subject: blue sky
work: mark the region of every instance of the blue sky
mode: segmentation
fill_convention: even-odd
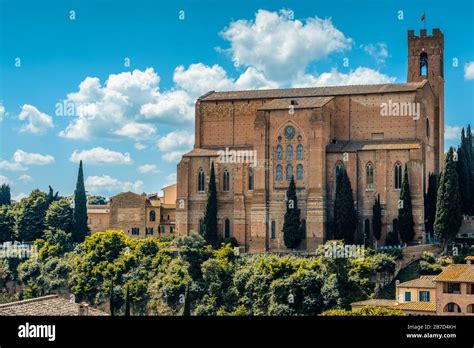
[[[456,132],[474,118],[474,23],[472,19],[474,5],[472,1],[337,1],[189,1],[86,1],[0,0],[0,181],[10,183],[14,197],[18,198],[36,188],[46,190],[50,184],[64,196],[74,191],[78,160],[83,158],[87,191],[108,196],[124,190],[155,192],[175,181],[176,165],[181,155],[193,146],[193,104],[196,97],[211,89],[217,90],[366,83],[406,82],[407,29],[422,29],[420,15],[426,12],[426,28],[440,27],[445,36],[445,117],[447,145],[457,144]],[[58,110],[57,103],[73,108],[69,116]]]

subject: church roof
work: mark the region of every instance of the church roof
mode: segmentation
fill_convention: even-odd
[[[358,151],[379,150],[402,150],[419,149],[421,145],[420,141],[416,140],[395,140],[385,139],[383,140],[366,140],[344,141],[338,141],[334,143],[329,144],[326,148],[327,152],[354,152]]]
[[[314,87],[298,88],[276,89],[245,90],[237,91],[225,91],[219,92],[211,91],[199,98],[204,101],[232,100],[239,99],[265,99],[286,98],[309,97],[320,97],[346,95],[371,94],[405,92],[413,92],[424,86],[427,82],[427,79],[420,82],[416,82],[395,84],[350,85],[346,86]]]
[[[333,99],[335,97],[329,96],[331,97],[314,97],[292,98],[285,98],[275,99],[263,105],[259,110],[288,110],[291,105],[295,109],[304,109],[319,108],[323,106]]]

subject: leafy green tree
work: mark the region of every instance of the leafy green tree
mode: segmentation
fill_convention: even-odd
[[[66,199],[54,200],[51,204],[50,204],[46,213],[45,220],[45,227],[52,229],[58,229],[62,230],[66,232],[72,232],[72,226],[73,210],[70,205],[69,201]]]
[[[13,211],[11,207],[7,205],[2,205],[0,208],[0,243],[8,241],[12,241],[14,238],[14,218]]]
[[[48,204],[52,204],[51,203],[60,199],[59,196],[59,192],[54,193],[54,191],[52,187],[51,186],[47,186],[49,187],[48,196],[47,198]]]
[[[399,245],[399,228],[398,219],[394,219],[393,222],[393,231],[389,232],[385,241],[385,244],[389,246]]]
[[[364,222],[364,243],[366,246],[369,242],[371,238],[370,221],[367,217]]]
[[[183,259],[189,265],[188,269],[189,273],[193,280],[197,280],[201,279],[202,275],[201,267],[202,263],[208,259],[212,256],[212,251],[210,248],[206,248],[206,242],[204,238],[199,235],[195,234],[190,236],[184,236],[180,238],[176,241],[176,244],[179,254]]]
[[[44,193],[36,189],[31,192],[30,195],[22,199],[18,204],[16,215],[15,227],[14,228],[16,239],[22,241],[33,241],[39,238],[41,238],[44,232],[44,222],[46,211],[48,207],[47,195]]]
[[[105,205],[107,204],[107,200],[105,197],[98,195],[92,195],[88,196],[88,202],[86,202],[90,205]]]
[[[185,296],[182,315],[185,316],[191,316],[191,308],[189,290],[189,286],[187,286],[185,292]]]
[[[210,178],[208,188],[208,194],[206,207],[205,212],[203,225],[204,229],[204,237],[207,243],[212,246],[216,246],[218,241],[217,226],[217,195],[215,175],[214,164],[212,161],[211,166]]]
[[[435,237],[442,242],[443,249],[445,250],[449,242],[456,236],[461,225],[462,218],[461,211],[461,199],[459,190],[458,175],[456,169],[456,164],[453,158],[454,151],[452,147],[450,147],[445,160],[444,169],[439,182],[437,194],[436,215],[434,226]]]
[[[11,198],[10,187],[9,185],[4,183],[0,187],[0,206],[3,205],[10,205],[11,203]]]
[[[438,181],[438,177],[435,173],[430,173],[428,181],[428,190],[424,197],[425,222],[425,231],[433,237],[434,233],[433,227],[435,219],[436,211],[436,200]]]
[[[129,285],[126,286],[125,304],[125,316],[130,316],[130,298]]]
[[[382,228],[382,208],[380,202],[380,195],[378,195],[375,199],[375,201],[373,207],[372,228],[373,234],[376,240],[380,240],[381,236]]]
[[[84,184],[83,172],[82,159],[80,162],[77,180],[76,188],[74,194],[73,226],[73,237],[74,241],[81,243],[90,232],[87,222],[88,221],[87,212],[87,202],[85,189]]]
[[[323,312],[320,316],[405,316],[405,313],[403,311],[396,309],[374,306],[365,306],[361,308],[353,311],[338,309],[330,310]]]
[[[400,205],[401,202],[401,206],[399,205],[398,213],[398,227],[400,236],[403,242],[408,243],[412,241],[414,237],[415,233],[414,228],[414,222],[412,208],[412,204],[409,181],[408,176],[408,171],[406,163],[405,165],[404,176],[399,201]]]
[[[336,239],[343,239],[348,244],[354,243],[357,223],[357,214],[355,209],[352,189],[350,181],[346,171],[343,167],[337,175],[336,184],[336,191],[334,205],[334,234]]]
[[[303,236],[300,227],[300,210],[298,206],[295,183],[293,176],[292,176],[287,193],[286,208],[286,212],[284,217],[283,234],[285,246],[290,249],[296,249],[300,244]]]

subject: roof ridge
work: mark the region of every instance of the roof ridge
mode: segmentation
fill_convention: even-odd
[[[34,298],[22,300],[0,304],[0,308],[5,308],[7,307],[20,305],[29,303],[36,302],[49,299],[56,298],[60,298],[59,295],[55,294],[51,295],[48,295]]]

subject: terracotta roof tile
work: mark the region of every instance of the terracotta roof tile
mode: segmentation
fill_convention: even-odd
[[[323,106],[333,99],[335,97],[307,97],[303,98],[289,98],[275,99],[267,103],[257,110],[288,110],[292,104],[294,109],[298,109],[319,108]]]
[[[428,288],[436,288],[436,284],[434,282],[435,277],[436,279],[436,275],[430,275],[426,276],[422,276],[419,278],[401,283],[397,286],[400,287],[409,287]]]
[[[404,310],[427,311],[434,312],[436,311],[436,304],[433,302],[404,302],[406,303],[401,303],[392,307],[395,309]]]
[[[373,306],[390,307],[394,306],[398,303],[394,300],[386,299],[369,299],[367,300],[360,301],[352,303],[351,302],[351,306]]]
[[[395,84],[356,85],[344,86],[316,87],[302,88],[276,89],[245,90],[235,91],[210,92],[200,97],[201,100],[208,101],[244,99],[270,99],[281,98],[304,97],[319,97],[345,95],[366,94],[383,93],[406,92],[413,92],[424,86],[427,80],[418,82]]]
[[[422,146],[418,140],[388,140],[371,140],[349,141],[338,141],[338,142],[329,144],[326,148],[328,152],[352,152],[368,150],[401,149],[399,150],[412,149],[418,149]]]
[[[468,282],[474,282],[474,264],[452,264],[442,271],[435,279],[435,281],[447,281]]]

